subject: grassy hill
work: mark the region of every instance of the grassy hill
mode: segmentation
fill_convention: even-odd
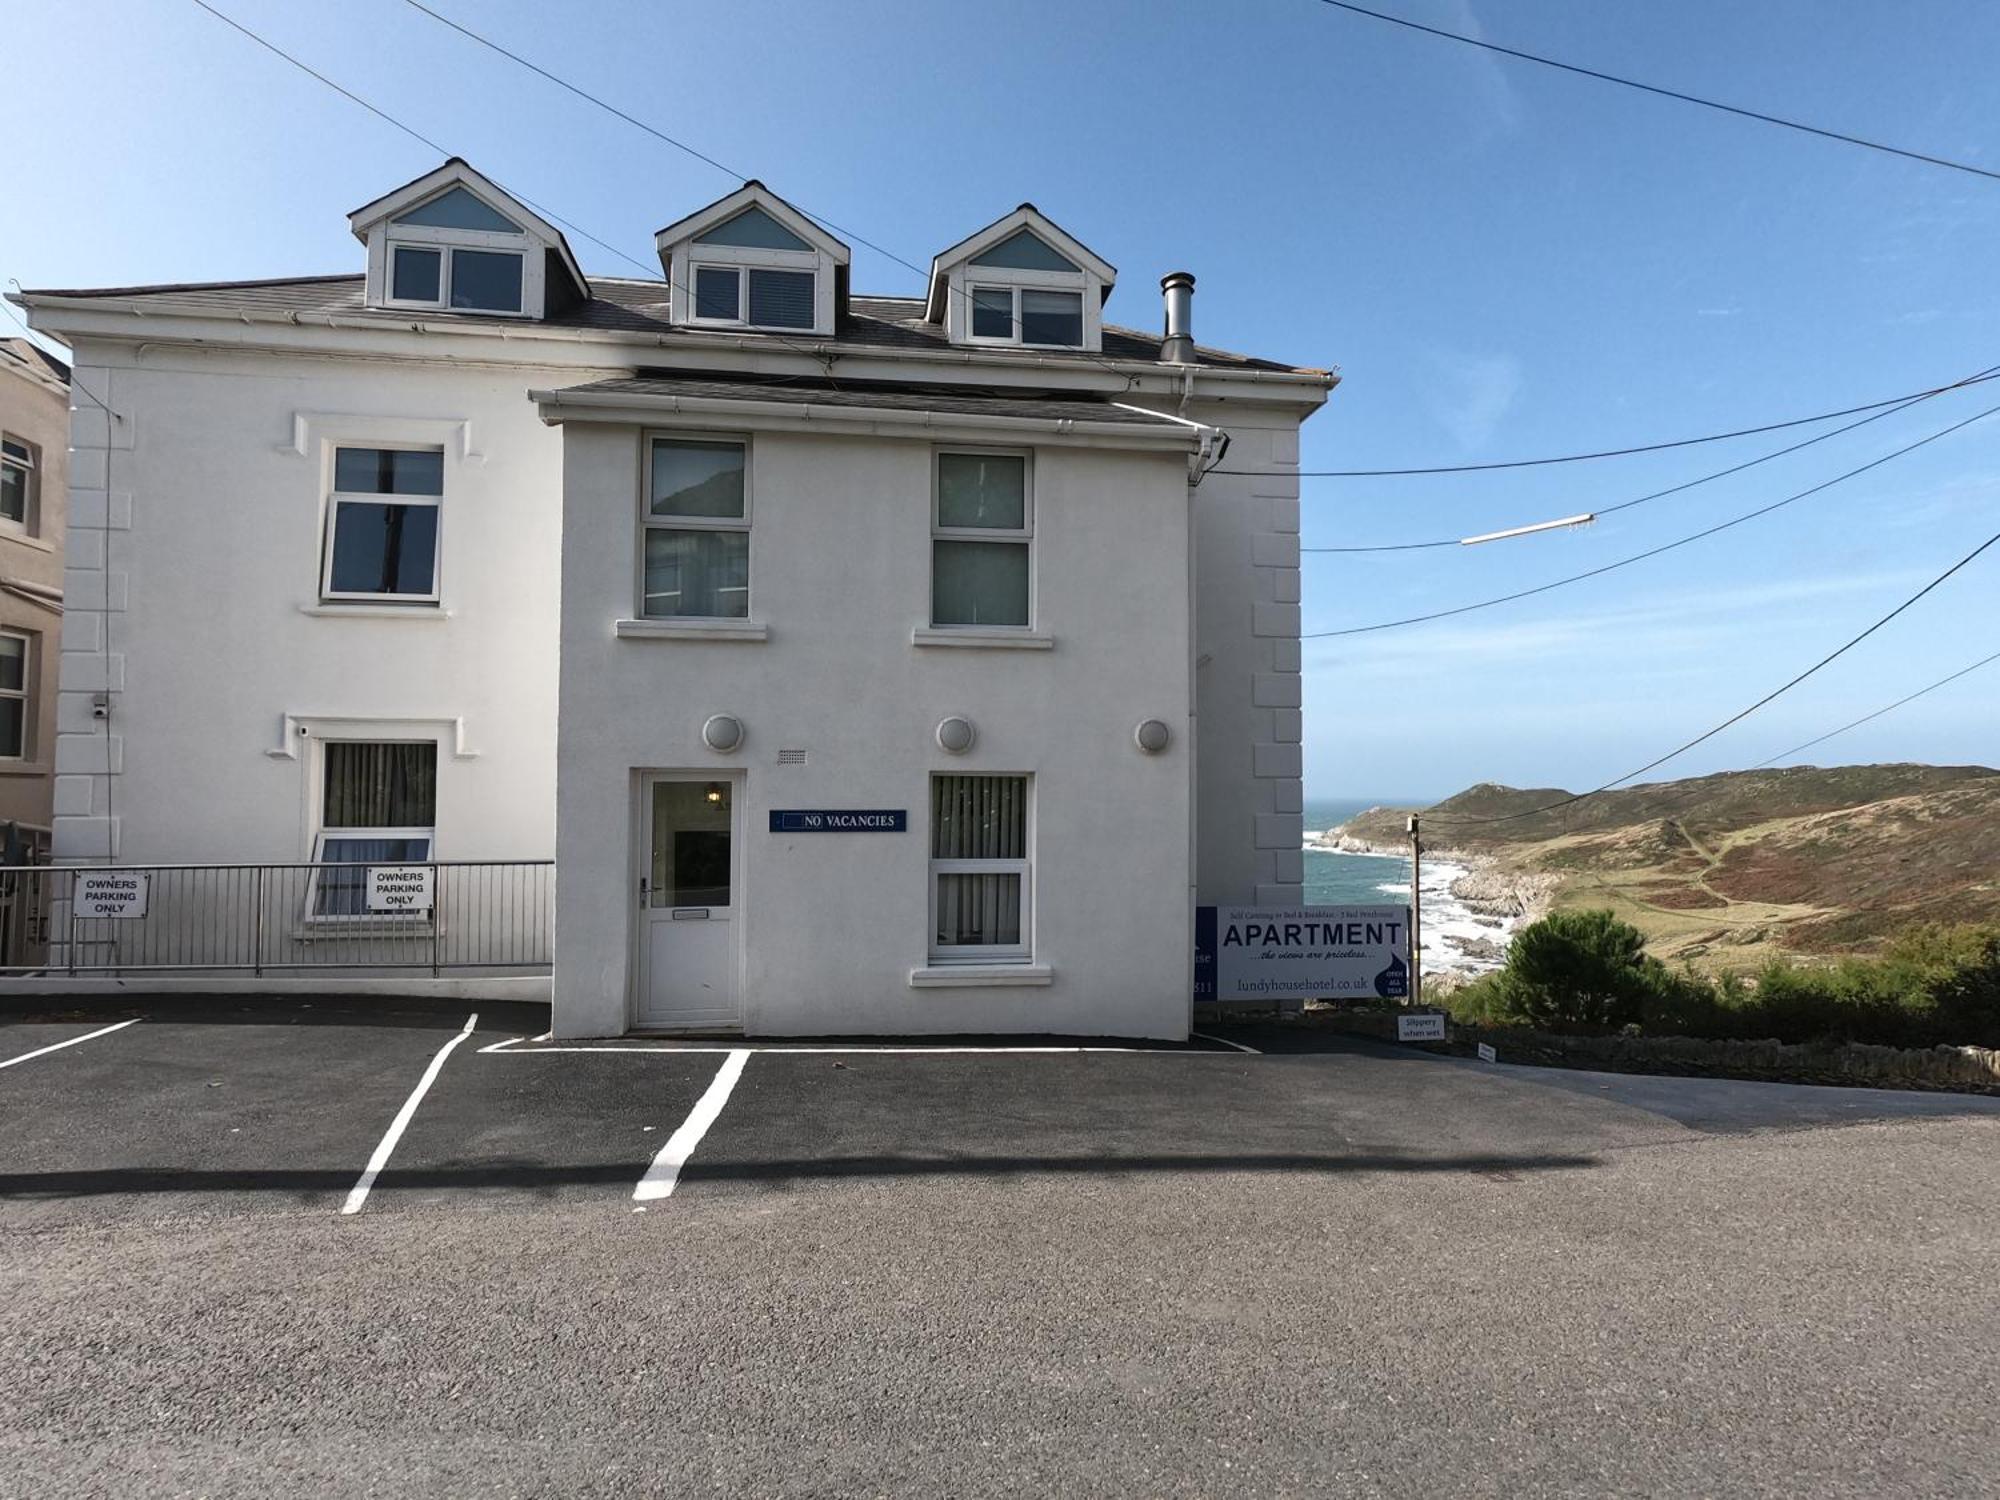
[[[1621,789],[1547,812],[1535,811],[1569,795],[1560,789],[1518,789],[1482,783],[1423,811],[1427,847],[1484,855],[1503,867],[1558,875],[1557,905],[1607,907],[1646,931],[1653,952],[1713,970],[1749,967],[1777,950],[1816,953],[1865,950],[1900,928],[1922,921],[2000,921],[2000,770],[1895,764],[1738,772]],[[1387,846],[1402,843],[1407,809],[1371,809],[1336,832]]]

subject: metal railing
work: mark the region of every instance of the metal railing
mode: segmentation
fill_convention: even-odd
[[[0,866],[0,974],[75,975],[153,972],[277,974],[306,972],[534,975],[549,973],[553,944],[554,866],[552,861],[171,865]]]

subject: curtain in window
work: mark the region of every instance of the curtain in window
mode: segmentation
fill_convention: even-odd
[[[327,828],[390,828],[435,826],[436,744],[332,741],[325,745],[325,793],[322,823]]]
[[[1027,542],[984,542],[939,538],[933,542],[932,624],[940,627],[953,625],[1026,627],[1030,622],[1030,551]]]
[[[1019,861],[1026,860],[1027,778],[1015,776],[938,776],[933,779],[933,859]],[[1013,945],[1021,942],[1022,875],[1014,870],[937,874],[937,946]]]

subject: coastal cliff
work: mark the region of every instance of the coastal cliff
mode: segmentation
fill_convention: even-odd
[[[1988,767],[1897,764],[1739,772],[1626,788],[1578,799],[1558,788],[1518,789],[1483,782],[1424,811],[1426,861],[1455,867],[1448,895],[1470,913],[1513,926],[1558,906],[1607,908],[1645,932],[1651,952],[1713,971],[1741,970],[1781,954],[1865,952],[1912,924],[2000,920],[2000,772]],[[1408,808],[1372,808],[1319,837],[1321,848],[1406,855]]]

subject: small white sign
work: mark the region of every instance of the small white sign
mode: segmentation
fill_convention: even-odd
[[[426,913],[433,908],[434,866],[370,866],[367,873],[366,908],[370,914],[397,914]]]
[[[78,874],[73,899],[75,915],[80,918],[137,919],[147,916],[150,875],[144,872],[96,871]]]
[[[1492,1063],[1497,1061],[1497,1054],[1494,1048],[1490,1045],[1482,1042],[1477,1044],[1478,1058],[1483,1062]]]
[[[1400,1014],[1397,1019],[1397,1036],[1399,1041],[1442,1041],[1446,1039],[1446,1019],[1443,1014],[1433,1013]]]

